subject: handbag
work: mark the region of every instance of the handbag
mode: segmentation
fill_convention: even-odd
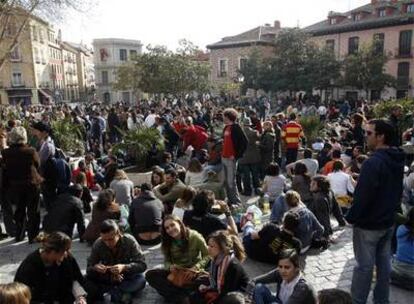
[[[168,281],[172,283],[175,286],[181,288],[185,288],[189,287],[201,279],[203,279],[208,273],[204,271],[197,271],[192,269],[186,268],[174,268],[174,269],[170,271],[169,275],[167,277]]]

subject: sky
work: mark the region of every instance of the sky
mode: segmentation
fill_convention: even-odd
[[[143,45],[164,45],[173,51],[177,48],[179,40],[184,38],[191,41],[202,49],[206,50],[206,45],[220,41],[223,37],[235,35],[267,23],[272,24],[276,20],[280,21],[282,27],[305,27],[325,19],[330,11],[344,12],[369,3],[371,0],[203,0],[94,0],[96,4],[92,9],[84,13],[74,12],[69,12],[63,21],[55,26],[62,29],[63,40],[91,45],[93,38],[123,38],[140,40]]]

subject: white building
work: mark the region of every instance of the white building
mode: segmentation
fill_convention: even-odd
[[[133,101],[133,96],[132,91],[116,91],[113,89],[113,85],[116,81],[116,74],[118,68],[133,57],[142,53],[142,46],[141,42],[137,40],[133,40],[113,38],[109,38],[105,39],[93,39],[95,71],[95,78],[97,90],[97,98],[106,103],[114,103],[118,101],[122,101],[128,103]]]

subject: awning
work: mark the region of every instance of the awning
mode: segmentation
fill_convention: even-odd
[[[50,90],[46,89],[39,89],[41,88],[38,89],[41,94],[45,97],[51,101],[53,100],[52,96],[52,92]]]
[[[7,89],[8,97],[32,97],[32,90],[30,89]]]

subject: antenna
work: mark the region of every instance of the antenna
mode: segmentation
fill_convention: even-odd
[[[352,10],[351,9],[351,0],[348,0],[348,11]]]
[[[300,28],[300,22],[298,18],[297,23],[297,28]]]

